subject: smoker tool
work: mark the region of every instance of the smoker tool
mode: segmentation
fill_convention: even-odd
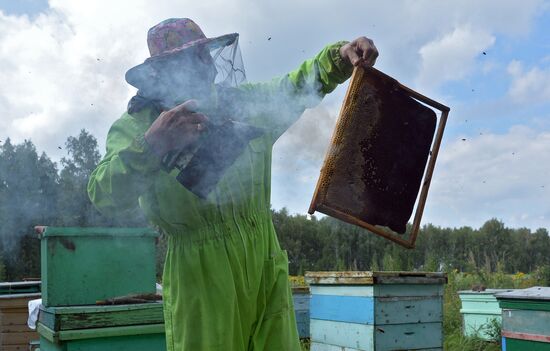
[[[402,85],[394,79],[373,68],[355,68],[321,172],[308,213],[312,214],[317,211],[359,226],[408,248],[414,247],[429,187],[448,114],[449,108],[430,99]],[[418,202],[410,232],[405,236],[408,221],[412,214],[417,197]],[[438,124],[436,114],[429,106],[442,112]],[[434,138],[437,123],[437,132]]]
[[[244,151],[250,141],[261,136],[265,133],[264,129],[223,117],[223,113],[216,111],[204,111],[210,121],[207,126],[207,130],[198,142],[184,149],[169,153],[163,160],[163,166],[165,170],[170,171],[175,168],[181,170],[176,178],[179,183],[199,197],[205,199],[212,191],[221,179],[226,171]]]

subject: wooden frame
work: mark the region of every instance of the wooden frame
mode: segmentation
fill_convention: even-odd
[[[326,155],[319,179],[314,193],[308,213],[313,214],[318,211],[341,220],[364,228],[376,234],[407,248],[414,248],[420,225],[427,197],[428,192],[437,158],[450,108],[431,99],[401,84],[394,79],[373,68],[355,68],[347,91],[344,100],[346,103],[350,94],[351,88],[355,80],[360,80],[363,74],[368,74],[368,72],[372,72],[394,82],[396,87],[404,92],[409,96],[420,102],[441,112],[439,119],[435,136],[431,148],[430,154],[421,184],[420,192],[411,230],[408,239],[388,229],[370,224],[354,216],[339,209],[333,207],[326,202],[326,195],[330,178],[331,176],[327,166],[331,154],[331,150],[336,140],[341,123],[343,119],[343,107],[340,113],[332,138],[330,147]]]

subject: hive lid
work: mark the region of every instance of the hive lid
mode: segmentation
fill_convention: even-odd
[[[550,287],[532,287],[525,289],[520,289],[508,292],[500,293],[496,295],[497,299],[511,299],[515,300],[519,299],[524,300],[537,300],[550,301]]]
[[[22,282],[4,282],[0,283],[0,295],[15,294],[20,294],[39,293],[40,291],[41,281],[24,281]]]
[[[306,272],[305,277],[306,282],[311,285],[361,285],[384,284],[445,284],[447,281],[447,274],[438,272],[412,272],[390,271],[379,272],[365,271],[327,271],[325,272]]]
[[[69,236],[72,237],[76,236],[83,237],[87,236],[94,237],[121,237],[125,236],[138,237],[158,237],[159,235],[157,232],[150,228],[131,228],[109,227],[60,227],[36,226],[35,229],[40,238],[51,237],[65,237]]]
[[[498,293],[512,292],[516,289],[486,289],[482,291],[470,290],[466,290],[458,291],[459,296],[460,295],[494,295]]]
[[[349,223],[363,227],[374,233],[408,248],[414,247],[423,211],[449,108],[434,101],[402,85],[394,79],[373,68],[355,68],[332,138],[309,210],[310,215],[318,211]],[[406,235],[408,222],[416,204],[412,226]],[[442,111],[438,124],[436,114],[432,108]],[[437,124],[437,133],[434,137]]]

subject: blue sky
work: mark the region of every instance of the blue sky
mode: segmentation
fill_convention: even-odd
[[[48,8],[48,0],[0,0],[0,8],[4,13],[12,15],[24,15],[33,16],[42,12]]]
[[[28,138],[57,161],[65,154],[57,148],[68,136],[77,134],[82,127],[91,130],[103,147],[108,128],[120,115],[134,90],[124,82],[124,72],[148,57],[145,39],[148,28],[168,17],[190,17],[200,24],[208,37],[238,31],[249,82],[262,81],[288,72],[315,54],[326,44],[363,35],[373,39],[380,51],[377,67],[409,87],[452,107],[427,204],[423,221],[446,226],[479,226],[494,216],[512,227],[550,228],[550,37],[550,0],[500,0],[443,2],[434,0],[319,2],[314,0],[265,2],[247,0],[173,1],[164,0],[76,1],[0,0],[0,78],[4,83],[0,90],[0,140],[10,137],[17,142]],[[272,203],[275,208],[287,207],[293,213],[306,213],[346,87],[345,83],[314,109],[308,111],[275,145],[273,160]]]

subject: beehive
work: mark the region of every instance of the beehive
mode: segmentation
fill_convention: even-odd
[[[501,315],[502,311],[494,294],[513,291],[509,289],[487,289],[483,291],[464,290],[458,292],[462,307],[460,311],[463,317],[463,327],[464,335],[469,336],[475,336],[485,340],[492,340],[494,336],[492,335],[493,321],[499,326],[502,321]]]
[[[40,335],[40,351],[166,351],[162,302],[152,302],[154,303],[127,305],[101,306],[58,307],[42,308],[39,319],[38,328]]]
[[[334,351],[338,350],[355,351],[418,350],[442,350],[442,318],[443,288],[446,281],[446,275],[442,273],[402,272],[308,272],[305,277],[311,288],[310,317],[311,351]]]
[[[86,305],[95,304],[97,300],[102,300],[132,294],[155,293],[156,273],[155,259],[156,255],[155,241],[159,234],[148,228],[72,228],[38,227],[41,244],[41,268],[43,305],[47,307],[60,306]]]
[[[375,69],[355,68],[321,172],[309,210],[310,214],[319,211],[347,222],[360,226],[409,248],[414,246],[449,108],[421,95],[402,85],[394,79]],[[411,230],[406,237],[398,234],[404,234],[417,199],[418,203]],[[435,142],[432,147],[437,121],[436,113],[425,104],[442,111]]]
[[[521,351],[525,350],[534,351],[550,351],[550,287],[532,287],[532,288],[516,290],[511,292],[507,292],[496,295],[500,306],[502,309],[502,344],[503,350],[510,351]]]
[[[310,301],[310,293],[309,288],[305,287],[292,287],[293,301],[298,331],[300,338],[308,338],[309,336],[310,319],[309,315]]]
[[[13,351],[28,350],[30,342],[39,338],[38,333],[27,326],[28,314],[28,301],[40,298],[40,282],[6,282],[0,284],[0,350],[5,351]]]

